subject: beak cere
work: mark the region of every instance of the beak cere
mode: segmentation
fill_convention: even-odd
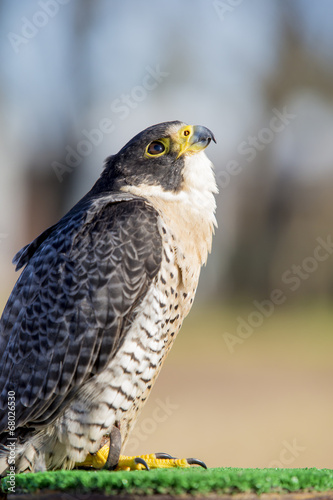
[[[212,140],[216,143],[215,137],[211,131],[207,128],[203,126],[198,125],[189,127],[187,129],[192,128],[191,132],[185,139],[181,137],[180,147],[180,151],[178,157],[184,154],[194,154],[199,152],[206,148]]]

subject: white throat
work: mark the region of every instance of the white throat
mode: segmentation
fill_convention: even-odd
[[[217,226],[215,215],[216,204],[214,194],[218,192],[213,171],[213,165],[202,150],[198,153],[186,156],[183,174],[184,179],[182,189],[178,192],[166,191],[160,186],[151,186],[143,184],[139,186],[129,186],[123,189],[145,198],[156,208],[171,231],[179,248],[178,254],[183,253],[192,255],[193,266],[204,264],[211,249],[212,237],[214,230],[214,226]]]

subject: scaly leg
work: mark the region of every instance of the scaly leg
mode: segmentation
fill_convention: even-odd
[[[193,465],[198,465],[204,468],[208,468],[202,460],[192,458],[184,459],[178,459],[165,453],[157,453],[148,455],[134,456],[131,457],[120,455],[121,443],[121,435],[119,429],[114,426],[110,434],[110,445],[104,445],[96,454],[87,456],[84,462],[76,465],[79,467],[90,467],[98,469],[104,468],[110,470],[140,470],[144,469],[148,470],[158,468],[175,468],[173,467],[187,468]]]

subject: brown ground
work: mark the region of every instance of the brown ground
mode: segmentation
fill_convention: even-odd
[[[209,467],[304,467],[333,468],[333,308],[330,304],[310,303],[292,307],[289,303],[279,307],[241,344],[237,344],[233,353],[228,350],[224,337],[225,333],[237,335],[237,317],[246,318],[255,308],[249,301],[246,308],[224,304],[202,308],[195,305],[184,325],[135,428],[130,437],[126,450],[127,454],[150,453],[156,451],[165,451],[180,457],[197,457],[203,459]],[[1,296],[0,311],[4,305],[7,294]]]
[[[237,317],[242,316],[245,320],[253,308],[248,310],[222,305],[220,311],[216,308],[194,309],[185,323],[128,443],[127,453],[143,453],[157,451],[166,451],[177,456],[195,456],[204,460],[209,467],[304,467],[333,468],[333,309],[330,305],[306,304],[295,307],[281,306],[241,344],[237,344],[233,353],[229,352],[223,336],[225,332],[236,335]]]

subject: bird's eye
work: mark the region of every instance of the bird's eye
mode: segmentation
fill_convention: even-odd
[[[162,154],[165,150],[166,149],[163,143],[159,141],[154,141],[150,143],[147,148],[147,153],[150,155],[154,156]]]

